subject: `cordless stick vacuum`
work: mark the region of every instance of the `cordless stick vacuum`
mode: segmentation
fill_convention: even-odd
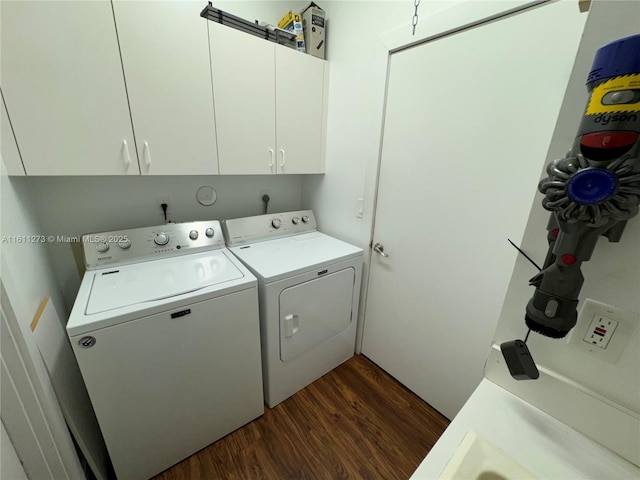
[[[544,195],[542,206],[552,212],[547,228],[549,248],[541,271],[529,281],[535,287],[535,293],[526,307],[525,322],[529,330],[551,338],[563,338],[576,325],[578,298],[584,279],[580,269],[582,263],[590,259],[600,236],[604,236],[611,242],[619,242],[628,220],[638,213],[640,201],[640,34],[611,42],[597,51],[587,82],[590,97],[573,146],[565,158],[555,160],[546,166],[548,176],[539,183],[538,189]],[[540,376],[525,343],[519,339],[501,344],[503,355],[512,376],[517,379],[534,379]]]

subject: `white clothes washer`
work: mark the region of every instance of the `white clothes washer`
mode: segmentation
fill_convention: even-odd
[[[265,401],[269,407],[273,407],[353,356],[354,350],[362,268],[362,249],[319,232],[313,212],[308,210],[233,219],[223,221],[223,228],[229,248],[258,278]]]
[[[226,249],[219,221],[173,224],[83,236],[86,270],[66,328],[118,479],[148,479],[264,413],[256,278]]]

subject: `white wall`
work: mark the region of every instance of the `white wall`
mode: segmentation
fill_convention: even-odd
[[[262,214],[263,207],[261,191],[268,190],[270,195],[269,212],[293,210],[301,208],[301,180],[299,176],[225,176],[111,177],[38,177],[12,178],[12,183],[23,193],[22,200],[32,208],[38,223],[37,231],[47,236],[78,236],[82,234],[164,224],[163,214],[160,204],[163,198],[168,204],[168,220],[177,222],[231,218]],[[46,244],[56,278],[62,290],[66,306],[70,312],[81,279],[72,251],[73,244],[56,242]],[[217,202],[210,206],[201,206],[196,199],[196,191],[203,185],[213,186],[217,193]]]
[[[44,296],[50,296],[53,303],[60,312],[65,312],[61,294],[46,252],[45,243],[11,242],[11,236],[27,237],[40,236],[41,230],[37,223],[24,189],[17,187],[6,174],[4,162],[0,160],[1,167],[0,178],[0,239],[0,273],[17,322],[16,343],[24,347],[21,355],[26,355],[25,362],[38,397],[52,437],[56,441],[55,449],[69,474],[78,478],[82,475],[79,461],[67,427],[34,338],[30,329],[30,324]],[[3,418],[10,416],[15,412],[2,410]],[[3,304],[3,310],[9,307]],[[4,137],[2,141],[9,141]]]
[[[14,281],[16,297],[11,299],[17,316],[22,325],[28,327],[44,296],[50,296],[56,308],[62,315],[66,313],[60,290],[47,254],[47,247],[46,243],[12,242],[10,236],[40,236],[42,231],[36,220],[31,199],[31,191],[23,185],[20,177],[7,177],[2,163],[3,172],[0,178],[0,232],[5,241],[0,244],[0,252],[2,259],[2,272],[8,271]]]
[[[545,377],[557,377],[562,385],[541,378],[541,382],[517,382],[504,374],[505,366],[501,364],[498,353],[494,353],[496,361],[490,361],[488,369],[490,377],[515,393],[628,458],[632,451],[636,462],[640,460],[639,416],[640,412],[640,330],[637,326],[617,364],[606,363],[567,344],[567,339],[553,340],[533,333],[527,341],[532,355]],[[592,6],[545,164],[554,159],[563,157],[572,144],[588,98],[585,82],[597,49],[613,40],[638,33],[638,20],[640,16],[640,1],[595,1]],[[591,260],[583,265],[584,283],[580,296],[580,308],[587,297],[640,315],[640,216],[630,220],[620,242],[610,244],[604,237],[599,240]],[[525,259],[518,258],[513,273],[494,339],[496,346],[505,341],[523,337],[526,330],[524,323],[525,306],[535,291],[527,282],[537,272]],[[522,245],[523,249],[541,264],[547,251],[546,226],[550,214],[541,207],[542,194],[538,194],[532,206]],[[621,418],[618,430],[612,421],[607,425],[604,404],[593,400],[599,398],[612,408],[612,415],[627,411],[627,418]],[[586,392],[584,397],[577,396],[570,402],[566,402],[573,394],[564,385]],[[565,393],[558,394],[561,387]]]

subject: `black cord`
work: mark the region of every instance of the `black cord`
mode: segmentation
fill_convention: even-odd
[[[530,262],[540,271],[542,271],[542,268],[537,264],[521,249],[517,246],[509,239],[508,238],[509,243],[521,254]]]
[[[165,223],[167,223],[167,212],[168,204],[166,203],[162,203],[161,205],[162,211],[163,209]]]
[[[268,206],[270,199],[269,195],[265,194],[262,196],[262,200],[264,204],[264,214],[266,214],[268,209]]]
[[[530,332],[531,334],[531,329],[528,329],[526,336],[525,335],[524,343],[526,343],[528,339]]]

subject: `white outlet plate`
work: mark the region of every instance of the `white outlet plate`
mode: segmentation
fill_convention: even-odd
[[[584,302],[578,316],[578,320],[567,339],[567,344],[571,345],[584,353],[608,363],[615,364],[619,359],[635,329],[640,322],[640,315],[630,312],[587,298]],[[595,327],[593,323],[599,319],[595,317],[602,317],[617,323],[616,328],[607,331],[608,341],[603,348],[604,341],[600,345],[591,344],[585,339],[590,338],[591,334]]]

